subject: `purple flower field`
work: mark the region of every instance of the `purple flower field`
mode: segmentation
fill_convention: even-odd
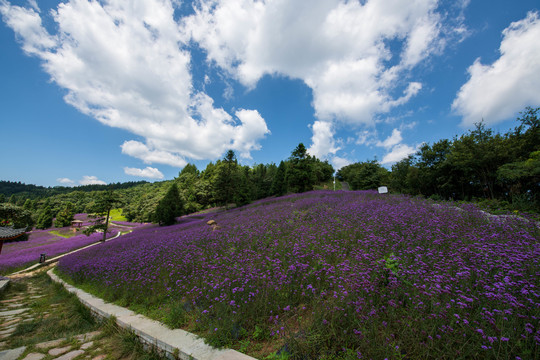
[[[106,298],[141,309],[172,326],[185,328],[202,335],[212,344],[233,347],[256,356],[266,356],[275,351],[292,358],[373,359],[464,359],[477,358],[500,359],[540,359],[540,230],[535,223],[514,219],[488,218],[472,206],[456,208],[408,197],[380,195],[374,192],[342,192],[318,191],[257,202],[249,206],[221,213],[183,219],[184,223],[168,227],[141,229],[112,242],[67,256],[60,261],[59,270],[75,282],[91,288]],[[208,219],[216,220],[218,229],[205,224]]]
[[[102,240],[103,233],[98,233],[87,236],[82,234],[67,238],[55,235],[49,233],[50,228],[46,230],[35,230],[29,233],[29,240],[27,241],[4,244],[0,256],[0,274],[6,274],[14,270],[28,266],[38,262],[41,254],[47,254],[47,259]],[[108,234],[109,237],[117,234],[118,230],[111,230]]]

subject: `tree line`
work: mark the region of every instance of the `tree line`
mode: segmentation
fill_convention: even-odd
[[[114,205],[123,209],[123,214],[129,221],[168,224],[177,216],[220,206],[243,205],[262,198],[312,190],[315,185],[331,181],[335,169],[327,162],[309,155],[301,142],[291,153],[290,157],[277,164],[258,164],[250,167],[239,164],[234,151],[229,150],[221,160],[208,163],[204,170],[200,170],[193,164],[186,165],[175,179],[152,183],[144,181],[104,185],[94,185],[72,188],[47,188],[0,180],[0,227],[24,223],[40,228],[68,226],[76,213],[103,213],[103,199],[114,195]],[[540,182],[540,122],[538,115],[540,108],[526,108],[517,120],[518,126],[504,134],[495,133],[482,123],[461,136],[437,141],[433,144],[423,144],[416,153],[396,163],[388,171],[374,159],[342,167],[336,174],[338,180],[348,182],[352,190],[374,189],[383,185],[388,186],[391,192],[449,200],[480,201],[496,208],[540,212],[540,200],[538,193]],[[6,219],[9,214],[14,220]]]
[[[312,190],[314,185],[331,181],[335,169],[326,161],[322,161],[308,154],[304,145],[300,143],[292,152],[290,157],[279,164],[258,164],[251,167],[238,163],[235,152],[230,149],[223,158],[215,162],[210,162],[202,172],[193,164],[186,165],[175,179],[152,183],[145,182],[131,183],[125,186],[109,186],[99,185],[99,190],[90,191],[88,187],[71,188],[71,192],[60,191],[53,195],[44,195],[49,188],[42,188],[15,183],[3,182],[4,186],[19,187],[23,192],[13,193],[8,197],[0,192],[0,206],[16,207],[30,214],[34,225],[38,228],[43,229],[53,226],[59,227],[68,226],[76,213],[103,213],[103,205],[113,192],[115,196],[114,205],[123,209],[123,214],[129,221],[167,223],[178,216],[220,206],[240,206],[262,198]],[[4,220],[0,225],[13,225],[13,222]]]
[[[526,108],[517,119],[519,125],[504,134],[495,133],[492,129],[486,128],[483,123],[476,124],[475,128],[460,136],[452,139],[442,139],[432,144],[423,144],[416,153],[394,164],[389,172],[374,160],[352,164],[342,168],[336,174],[341,181],[347,181],[353,190],[372,189],[385,184],[394,192],[448,200],[480,201],[495,207],[536,212],[540,211],[540,199],[538,195],[540,184],[540,121],[538,117],[540,109]]]

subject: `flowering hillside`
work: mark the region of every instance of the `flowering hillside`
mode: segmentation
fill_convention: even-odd
[[[87,236],[83,234],[77,235],[67,239],[56,235],[51,234],[47,231],[36,231],[29,233],[29,241],[11,243],[4,245],[0,257],[0,273],[5,274],[28,265],[38,263],[41,254],[45,254],[49,258],[74,250],[99,241],[102,239],[103,235],[98,233]],[[118,231],[114,229],[110,236],[114,236]]]
[[[319,191],[258,202],[249,206],[218,214],[207,214],[205,219],[185,218],[184,223],[164,228],[139,230],[112,242],[65,257],[60,261],[59,270],[73,280],[109,299],[140,309],[174,327],[182,327],[202,335],[213,345],[233,347],[262,358],[277,350],[283,358],[337,358],[439,359],[474,358],[527,359],[540,358],[540,233],[536,224],[517,219],[488,218],[474,208],[458,209],[406,197],[380,195],[373,192],[339,192]],[[205,224],[210,219],[217,221],[217,227]]]

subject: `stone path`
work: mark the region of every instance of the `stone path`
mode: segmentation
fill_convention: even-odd
[[[102,331],[104,324],[85,324],[79,327],[88,331],[81,333],[77,333],[77,326],[73,324],[77,319],[73,304],[73,299],[67,298],[68,294],[62,297],[55,294],[55,289],[48,279],[43,277],[18,277],[13,279],[9,287],[0,294],[0,360],[73,360],[98,360],[122,358],[121,354],[115,354],[111,350],[116,340]],[[53,329],[52,323],[61,324]],[[57,336],[62,331],[67,336]],[[62,328],[63,320],[67,325]],[[138,357],[129,357],[134,359]]]

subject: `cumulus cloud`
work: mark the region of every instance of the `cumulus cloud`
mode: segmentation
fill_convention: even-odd
[[[162,173],[156,168],[151,167],[147,167],[143,169],[136,168],[124,167],[124,172],[128,175],[152,179],[163,179],[164,177],[163,173]]]
[[[400,143],[403,139],[401,135],[401,131],[397,129],[393,129],[392,134],[383,141],[379,141],[376,146],[378,146],[386,148],[390,148]]]
[[[333,166],[336,171],[340,169],[345,166],[350,165],[352,162],[349,160],[345,158],[337,156],[334,156],[331,161],[331,162]]]
[[[124,153],[137,156],[147,163],[161,163],[177,166],[185,165],[185,159],[214,159],[230,148],[241,152],[241,156],[249,158],[250,152],[260,148],[259,142],[269,131],[263,118],[254,110],[237,110],[234,118],[223,109],[214,107],[212,100],[207,94],[194,90],[190,68],[191,55],[175,14],[179,1],[162,0],[131,1],[129,6],[120,1],[107,1],[103,2],[82,0],[62,2],[49,14],[41,15],[34,0],[30,2],[30,8],[15,6],[4,0],[0,0],[0,12],[5,23],[14,30],[25,52],[40,59],[44,70],[50,75],[51,80],[66,90],[65,101],[84,113],[109,126],[124,129],[145,139],[136,146],[130,142],[122,146]],[[49,34],[42,24],[42,19],[50,15],[55,24],[55,34]]]
[[[425,0],[396,2],[391,0],[371,1],[347,1],[339,0],[317,1],[294,1],[217,0],[209,2],[198,1],[193,15],[182,20],[185,38],[194,40],[206,51],[209,61],[216,64],[249,88],[254,88],[263,75],[279,75],[302,80],[313,90],[313,105],[317,120],[312,126],[313,136],[310,151],[319,155],[334,153],[333,138],[335,126],[374,126],[376,116],[406,103],[422,89],[421,82],[406,80],[412,69],[431,55],[438,53],[445,47],[444,36],[451,31],[444,31],[443,16],[437,13],[438,0]],[[389,40],[401,43],[401,49],[393,54],[388,44]],[[325,136],[319,131],[321,123],[333,125]]]
[[[260,150],[260,141],[270,132],[264,119],[256,110],[240,109],[233,114],[215,106],[212,98],[194,88],[190,65],[192,60],[190,51],[194,43],[205,51],[208,66],[216,66],[226,85],[223,95],[226,100],[234,96],[231,77],[252,90],[265,74],[299,79],[312,89],[315,120],[311,128],[313,133],[310,151],[321,157],[337,153],[340,139],[333,139],[339,127],[375,127],[377,117],[407,103],[422,90],[422,83],[413,78],[415,67],[444,48],[448,36],[459,27],[450,25],[450,16],[439,12],[439,0],[397,1],[393,0],[363,1],[329,0],[297,1],[269,0],[195,0],[193,15],[178,17],[178,0],[152,0],[131,2],[75,0],[62,2],[53,13],[41,14],[35,0],[30,0],[30,7],[13,6],[5,0],[0,0],[0,11],[6,24],[14,30],[25,52],[40,59],[51,80],[67,91],[65,101],[106,125],[127,130],[143,140],[121,145],[125,154],[134,154],[145,162],[181,165],[188,160],[216,159],[229,148],[240,152],[240,156],[249,159],[252,151]],[[50,35],[41,23],[48,15],[53,18],[55,33]],[[211,82],[211,77],[204,77],[203,86]],[[467,1],[462,0],[458,8],[466,7]]]
[[[373,130],[365,130],[361,131],[356,134],[357,136],[355,143],[358,145],[364,145],[369,146],[378,143],[377,137],[377,133],[376,129],[371,129]]]
[[[73,186],[75,182],[72,180],[68,178],[57,178],[57,182],[58,182],[66,186]]]
[[[103,181],[98,179],[96,176],[89,176],[85,175],[79,182],[80,185],[106,185],[106,182]]]
[[[308,150],[307,150],[310,154],[319,158],[325,158],[327,154],[334,154],[340,149],[335,145],[334,136],[334,132],[332,123],[323,121],[315,121],[312,127],[313,136],[312,137],[312,144]]]
[[[130,140],[123,143],[121,147],[123,153],[130,156],[137,158],[148,164],[157,163],[166,164],[172,166],[180,167],[184,167],[187,163],[184,159],[180,157],[165,151],[155,150],[157,149],[151,149],[146,145],[140,142],[134,140]]]
[[[389,136],[383,141],[377,141],[376,146],[385,148],[387,152],[384,156],[381,162],[383,164],[389,164],[397,162],[401,160],[418,151],[418,146],[414,147],[407,145],[403,143],[402,131],[395,128]],[[404,129],[409,129],[413,127],[415,123],[407,125],[402,125],[401,128]]]
[[[391,151],[384,156],[381,162],[383,164],[389,164],[397,162],[409,156],[410,155],[415,153],[418,149],[405,144],[398,144],[393,147]]]
[[[463,117],[462,126],[469,126],[483,120],[488,124],[493,124],[510,118],[527,106],[540,106],[540,48],[537,43],[540,38],[540,21],[538,12],[529,12],[524,19],[512,23],[502,32],[503,38],[499,49],[500,57],[490,65],[484,65],[479,58],[469,67],[468,71],[470,78],[460,89],[452,105],[453,110]]]
[[[354,123],[372,123],[372,116],[379,111],[388,111],[393,107],[405,102],[420,89],[419,83],[405,84],[404,96],[395,100],[389,93],[396,88],[396,79],[403,70],[413,67],[441,46],[438,41],[440,17],[436,14],[437,0],[422,0],[397,4],[393,1],[343,2],[338,0],[301,2],[233,0],[225,1],[199,2],[194,15],[184,19],[186,36],[195,40],[206,50],[210,59],[226,70],[248,87],[253,87],[264,74],[278,74],[301,79],[314,90],[314,107],[318,118],[322,120],[336,119]],[[398,66],[386,67],[382,64],[393,56],[384,42],[393,39],[401,39],[405,44]]]

